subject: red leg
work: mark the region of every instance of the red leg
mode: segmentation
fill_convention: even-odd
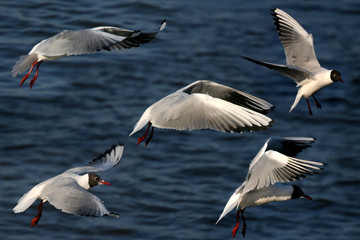
[[[153,126],[152,129],[150,136],[146,139],[145,146],[146,147],[151,140],[153,136],[154,128]]]
[[[240,219],[239,215],[241,211],[241,210],[240,208],[237,212],[237,216],[236,214],[237,218],[237,223],[233,230],[232,229],[233,238],[234,238],[239,228],[239,219]]]
[[[319,109],[322,109],[321,105],[317,99],[316,99],[314,95],[311,97],[313,97],[316,103],[316,107]]]
[[[245,237],[246,231],[246,223],[245,219],[244,214],[245,209],[239,209],[237,212],[237,223],[233,230],[232,229],[233,238],[234,238],[239,228],[239,223],[240,219],[239,215],[241,212],[242,221],[243,219],[242,233],[243,237]]]
[[[37,226],[38,223],[42,215],[42,210],[44,201],[42,200],[39,205],[38,208],[37,214],[33,220],[31,222],[31,228],[35,226]]]
[[[309,115],[313,116],[311,115],[313,115],[312,112],[308,99],[306,99],[306,100],[308,107],[309,111]]]
[[[148,127],[144,135],[138,138],[138,140],[137,144],[139,144],[146,138],[149,131],[150,127],[152,124],[150,121],[148,124]]]
[[[31,80],[30,83],[30,90],[32,88],[37,78],[40,64],[44,61],[39,61],[37,65],[37,67],[35,75]]]
[[[37,59],[32,65],[32,66],[29,71],[23,78],[20,84],[20,88],[22,85],[29,76],[34,67],[36,63],[38,63]]]

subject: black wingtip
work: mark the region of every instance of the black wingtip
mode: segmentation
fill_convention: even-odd
[[[271,14],[274,18],[273,17],[274,21],[277,16],[277,13],[275,12],[276,8],[272,8],[274,9],[271,9]]]
[[[274,111],[276,108],[275,104],[274,106],[273,104],[272,107],[270,107],[269,111]]]
[[[250,58],[245,56],[242,56],[243,58],[249,61],[250,61],[254,60]]]
[[[112,151],[118,146],[124,146],[124,143],[117,143],[119,144],[115,144],[113,145],[103,153],[98,156],[88,163],[88,165],[90,165],[95,161],[104,157],[108,154],[112,153],[110,152]]]
[[[280,34],[280,24],[278,15],[275,11],[278,9],[276,8],[271,9],[272,13],[271,14],[273,17],[275,28],[277,29],[279,36]]]
[[[262,65],[260,61],[253,59],[245,56],[241,56],[246,60],[257,64]]]

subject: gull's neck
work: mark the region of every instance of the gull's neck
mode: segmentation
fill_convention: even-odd
[[[89,180],[89,176],[88,174],[84,174],[84,175],[79,176],[75,178],[75,179],[79,185],[83,188],[87,190],[90,189]]]

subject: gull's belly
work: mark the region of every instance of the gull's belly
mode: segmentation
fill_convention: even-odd
[[[333,82],[316,81],[312,81],[307,84],[306,84],[301,87],[302,95],[304,98],[308,98],[325,87],[331,84]]]

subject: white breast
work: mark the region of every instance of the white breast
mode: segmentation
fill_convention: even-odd
[[[304,98],[308,98],[323,88],[333,83],[333,82],[330,77],[330,75],[331,71],[323,68],[315,75],[314,79],[305,80],[298,84],[302,87],[301,88],[302,95]]]

